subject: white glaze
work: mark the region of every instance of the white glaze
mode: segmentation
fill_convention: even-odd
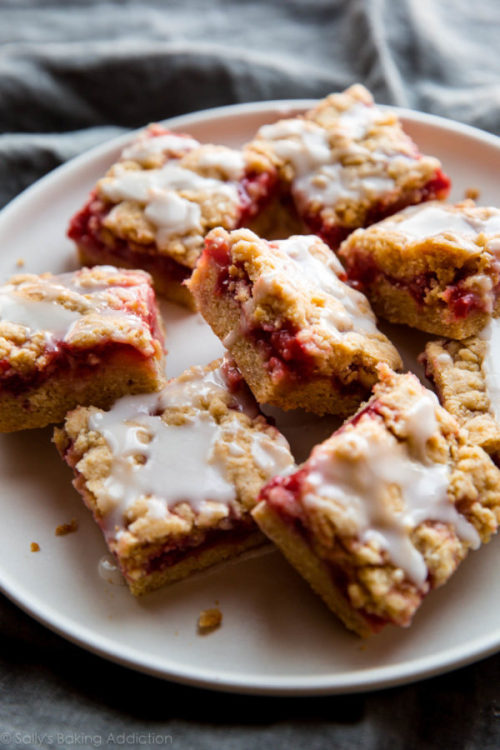
[[[145,206],[145,215],[157,230],[157,242],[161,248],[174,236],[181,236],[200,231],[200,204],[193,198],[201,196],[208,196],[219,204],[220,208],[228,202],[233,205],[239,205],[238,187],[235,182],[224,182],[217,179],[204,177],[191,170],[179,166],[176,160],[171,160],[159,169],[133,170],[124,169],[120,164],[114,166],[114,176],[105,178],[100,182],[99,191],[105,197],[115,203],[127,200],[139,202]],[[110,215],[112,219],[114,208]]]
[[[93,314],[97,314],[110,324],[116,319],[116,325],[112,326],[112,337],[114,341],[129,341],[131,329],[143,330],[144,326],[142,319],[131,312],[110,308],[107,292],[114,287],[108,285],[105,278],[94,283],[80,274],[66,273],[47,278],[38,277],[34,280],[28,279],[19,285],[7,284],[0,288],[0,321],[20,325],[32,331],[43,331],[48,345],[61,341],[71,342],[88,326],[93,333],[96,324]],[[75,301],[78,305],[78,310],[69,309],[57,299],[68,292],[79,295]],[[101,273],[109,272],[110,278],[117,273],[117,269],[111,266],[102,266]],[[42,295],[43,299],[36,299]]]
[[[171,236],[188,234],[193,231],[201,231],[201,210],[199,204],[185,199],[172,190],[161,191],[157,189],[152,189],[149,202],[144,211],[146,218],[157,227],[157,242],[160,247],[166,244]]]
[[[301,176],[311,171],[317,166],[330,161],[331,155],[327,131],[314,123],[298,119],[292,120],[282,120],[275,124],[261,127],[257,135],[273,142],[273,149],[279,157],[291,163],[297,176]]]
[[[300,208],[305,208],[307,204],[316,202],[326,206],[332,206],[342,199],[350,199],[357,200],[364,197],[372,198],[390,191],[394,189],[395,183],[391,177],[384,175],[384,171],[376,163],[374,167],[373,174],[360,177],[358,169],[337,163],[324,165],[317,170],[295,179],[293,190]]]
[[[173,133],[169,133],[157,136],[150,136],[147,132],[142,135],[133,143],[124,149],[121,156],[122,160],[132,160],[142,163],[146,161],[152,156],[163,153],[167,156],[187,152],[199,146],[199,142],[190,137],[177,135]]]
[[[300,210],[306,210],[309,205],[318,203],[323,206],[334,206],[340,199],[357,200],[364,198],[374,199],[393,190],[396,182],[388,173],[388,165],[402,158],[400,154],[371,151],[359,143],[366,136],[371,125],[384,119],[384,114],[375,107],[370,107],[358,102],[340,115],[332,130],[332,138],[326,129],[313,122],[301,119],[280,121],[273,125],[261,127],[258,134],[262,138],[273,142],[273,149],[278,157],[291,163],[295,173],[292,185],[292,191]],[[343,160],[353,155],[362,156],[364,170],[369,163],[371,171],[360,176],[359,167],[344,165]],[[338,138],[345,135],[345,141]]]
[[[475,238],[477,230],[468,219],[465,214],[452,212],[441,206],[433,204],[428,206],[406,209],[408,217],[398,222],[393,223],[392,229],[403,234],[413,240],[420,240],[442,234],[464,236],[468,238]],[[392,223],[389,219],[388,225]]]
[[[109,583],[121,586],[125,586],[126,582],[114,558],[109,553],[101,557],[98,563],[98,573],[101,578]]]
[[[391,562],[402,570],[417,586],[423,586],[427,577],[427,569],[423,556],[412,544],[410,534],[420,523],[427,521],[437,521],[453,525],[458,536],[475,548],[479,545],[479,537],[475,529],[457,510],[448,496],[449,470],[446,464],[435,463],[426,458],[425,447],[427,440],[438,430],[434,413],[435,400],[427,393],[407,416],[405,428],[409,444],[395,441],[387,435],[376,439],[355,430],[345,434],[344,439],[351,448],[351,457],[343,458],[333,454],[323,445],[315,449],[309,462],[311,470],[307,480],[311,491],[304,498],[305,504],[312,508],[319,506],[327,510],[333,504],[341,507],[355,534],[364,542],[373,542],[387,553]],[[389,488],[395,486],[399,489],[402,505],[398,508],[387,499]]]
[[[360,140],[365,138],[372,125],[384,119],[385,115],[375,106],[368,106],[360,102],[358,102],[340,114],[336,127],[340,130],[345,132],[347,136],[355,140]]]
[[[197,162],[201,168],[212,168],[219,169],[224,175],[228,179],[236,181],[242,178],[245,167],[245,160],[242,153],[236,150],[223,148],[225,149],[204,150],[200,153]]]
[[[329,295],[330,301],[321,309],[320,324],[332,334],[337,336],[344,332],[353,331],[373,334],[377,332],[375,318],[364,296],[340,280],[336,274],[344,272],[341,264],[333,253],[329,253],[327,265],[311,252],[311,247],[318,242],[317,236],[293,236],[288,239],[274,242],[273,246],[282,257],[277,270],[261,274],[253,288],[253,298],[245,308],[246,314],[265,297],[272,292],[275,285],[284,285],[294,292],[311,298],[319,290]]]
[[[15,288],[8,285],[0,289],[0,321],[4,322],[8,321],[25,327],[31,330],[39,330],[50,331],[55,338],[63,340],[72,325],[81,317],[80,313],[66,308],[52,300],[36,300],[28,298],[15,291]]]
[[[205,374],[199,369],[188,380],[174,380],[158,393],[121,398],[109,412],[96,412],[89,417],[89,428],[102,434],[113,455],[109,474],[104,482],[105,504],[105,531],[108,537],[117,538],[125,527],[124,517],[128,509],[142,497],[147,504],[146,518],[163,519],[169,510],[184,501],[199,515],[221,517],[220,505],[230,507],[236,500],[236,489],[227,476],[225,450],[232,458],[244,455],[240,441],[245,431],[240,421],[235,417],[218,424],[205,407],[218,395],[228,396],[227,386],[222,371],[216,370]],[[272,438],[265,433],[252,433],[251,454],[256,465],[269,477],[291,466],[292,460],[286,440],[277,434]],[[164,409],[178,407],[183,411],[185,422],[171,426],[161,419]],[[254,415],[256,407],[230,394],[236,409]]]
[[[490,409],[499,425],[500,425],[500,319],[492,319],[488,325],[481,332],[479,337],[486,341],[487,346],[485,356],[482,363],[482,369],[485,379],[488,398],[490,402]]]
[[[479,234],[483,233],[488,237],[500,233],[500,212],[492,214],[489,218],[484,220],[474,215],[472,211],[458,213],[447,208],[446,204],[429,203],[429,204],[405,209],[403,213],[406,217],[402,221],[386,220],[385,226],[389,226],[392,230],[403,234],[412,241],[420,241],[430,237],[441,236],[449,237],[454,241],[459,242],[461,246],[477,253],[481,248],[476,243]],[[500,238],[493,238],[486,242],[487,249],[494,253],[500,250]]]

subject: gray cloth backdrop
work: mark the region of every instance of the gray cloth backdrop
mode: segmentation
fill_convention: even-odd
[[[360,80],[373,91],[378,101],[441,114],[500,134],[500,65],[498,53],[500,6],[498,0],[397,0],[142,0],[0,0],[0,206],[57,164],[126,129],[185,112],[237,102],[266,99],[318,97]],[[119,744],[135,747],[162,745],[177,748],[236,750],[297,750],[371,748],[462,748],[483,750],[500,747],[499,657],[426,682],[373,694],[302,699],[261,698],[218,694],[170,684],[114,666],[58,638],[2,598],[0,602],[0,746],[44,747],[51,742],[63,747],[101,746]]]

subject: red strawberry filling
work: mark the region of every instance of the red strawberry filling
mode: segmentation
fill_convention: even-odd
[[[418,306],[422,307],[425,303],[427,294],[439,283],[436,274],[432,272],[423,273],[411,278],[398,278],[386,273],[378,267],[372,257],[354,249],[344,260],[350,285],[354,288],[369,295],[372,287],[381,281],[385,280],[393,287],[406,291],[412,296]],[[474,312],[489,312],[491,304],[491,299],[472,290],[465,285],[466,280],[475,274],[468,274],[462,269],[458,269],[455,275],[455,281],[447,286],[440,297],[446,304],[453,320],[459,320],[464,319]]]

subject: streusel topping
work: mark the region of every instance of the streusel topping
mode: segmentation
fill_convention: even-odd
[[[108,536],[125,545],[135,538],[150,540],[163,533],[187,534],[191,528],[206,528],[236,517],[255,502],[255,488],[247,485],[248,466],[255,466],[262,483],[270,477],[291,467],[293,462],[286,440],[257,413],[254,402],[229,391],[223,370],[213,366],[209,368],[196,367],[171,382],[160,393],[120,399],[108,413],[94,409],[87,410],[87,428],[82,430],[81,414],[75,413],[73,425],[70,417],[67,428],[76,440],[75,449],[84,453],[76,469],[86,477],[88,488],[96,497],[98,515]]]
[[[25,373],[36,367],[43,367],[46,358],[61,342],[76,349],[109,342],[130,344],[148,356],[154,352],[153,333],[148,322],[150,313],[147,294],[150,290],[148,274],[138,271],[122,271],[109,265],[64,274],[20,275],[14,277],[0,289],[0,358],[8,361],[10,368]]]
[[[352,204],[372,202],[398,189],[421,185],[431,179],[440,165],[437,159],[419,155],[414,144],[404,132],[395,113],[376,107],[370,94],[364,87],[357,85],[340,94],[331,95],[301,118],[285,120],[261,127],[253,143],[255,148],[271,155],[286,180],[292,183],[292,192],[300,211],[315,212],[323,209],[338,210],[349,224],[353,216],[348,212],[357,213]]]
[[[113,207],[103,219],[103,225],[113,233],[141,245],[156,244],[160,251],[166,251],[180,262],[192,267],[199,253],[203,237],[209,228],[218,224],[230,228],[236,226],[242,207],[240,183],[248,168],[259,170],[263,168],[264,159],[254,153],[247,153],[222,146],[202,145],[192,138],[172,133],[156,134],[155,126],[151,126],[123,151],[121,158],[97,184],[97,196]]]
[[[345,284],[339,277],[344,271],[335,256],[317,236],[295,236],[285,240],[267,243],[248,230],[241,229],[233,232],[229,238],[220,230],[214,230],[212,237],[217,236],[230,242],[234,276],[235,291],[242,308],[241,329],[264,326],[278,329],[289,323],[297,330],[297,337],[311,356],[317,358],[318,367],[328,369],[333,356],[351,363],[354,355],[362,349],[367,355],[385,358],[397,369],[401,364],[395,349],[376,327],[375,317],[365,296]],[[238,270],[243,266],[253,286],[238,286]],[[333,352],[332,338],[343,344]]]
[[[473,547],[479,546],[480,538],[475,528],[456,508],[448,494],[451,473],[448,463],[430,460],[427,450],[427,442],[439,431],[434,412],[438,403],[433,393],[425,392],[400,419],[405,422],[403,431],[407,440],[400,442],[379,421],[367,416],[355,427],[347,427],[342,434],[342,445],[337,441],[323,444],[315,449],[308,463],[309,471],[307,482],[312,491],[304,496],[304,505],[310,509],[341,516],[340,533],[358,537],[361,543],[384,550],[392,564],[403,570],[408,578],[421,587],[425,583],[428,573],[426,561],[412,539],[413,531],[424,522],[437,521],[452,525],[459,537]]]

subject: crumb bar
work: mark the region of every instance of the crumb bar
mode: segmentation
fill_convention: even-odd
[[[404,131],[395,112],[376,106],[370,93],[362,85],[354,85],[342,93],[330,95],[303,116],[286,119],[261,127],[249,147],[271,159],[278,169],[284,191],[290,191],[299,214],[312,232],[319,234],[332,249],[336,249],[340,243],[353,229],[369,225],[407,206],[429,200],[446,198],[451,180],[442,172],[440,163],[436,158],[420,154],[416,145]]]
[[[122,398],[107,412],[94,408],[79,408],[68,415],[64,427],[56,430],[55,441],[59,452],[75,473],[74,483],[104,534],[109,549],[115,556],[132,593],[138,596],[262,543],[263,538],[249,515],[261,487],[271,477],[294,466],[286,439],[259,412],[256,404],[233,364],[219,360],[204,368],[194,367],[169,382],[160,393]]]
[[[423,357],[427,376],[435,386],[440,402],[467,429],[470,442],[479,445],[490,454],[498,465],[500,461],[500,319],[494,319],[476,336],[472,336],[462,341],[446,339],[427,343]]]
[[[117,398],[126,394],[157,390],[164,382],[164,362],[163,333],[150,277],[142,271],[122,271],[107,265],[65,274],[17,275],[0,288],[0,432],[40,427],[63,420],[68,410],[80,404],[95,404],[106,408]]]
[[[480,447],[470,445],[454,417],[439,406],[435,394],[424,388],[413,374],[397,375],[381,366],[381,381],[375,386],[373,398],[349,421],[328,439],[314,448],[308,460],[293,474],[271,480],[261,491],[260,501],[253,512],[254,519],[347,627],[364,637],[390,624],[407,627],[428,591],[446,582],[469,551],[488,541],[500,522],[500,471]]]
[[[72,218],[68,233],[77,245],[81,262],[88,265],[110,263],[131,268],[142,268],[151,273],[158,292],[175,301],[192,305],[192,301],[182,282],[189,276],[202,249],[204,237],[208,230],[218,225],[231,229],[250,221],[271,197],[276,185],[276,170],[264,156],[252,151],[239,151],[221,146],[203,145],[187,135],[173,133],[154,123],[123,150],[119,160],[97,184],[83,208]]]
[[[284,409],[302,408],[315,413],[352,414],[369,392],[377,377],[376,364],[385,362],[395,369],[401,365],[398,353],[386,337],[377,329],[375,319],[367,299],[342,281],[345,274],[337,258],[318,236],[294,236],[283,241],[267,242],[244,228],[230,233],[217,228],[207,236],[205,249],[188,285],[202,314],[229,350],[259,403],[273,404]]]
[[[343,244],[340,251],[350,282],[368,296],[377,315],[396,323],[404,323],[424,331],[451,338],[462,339],[478,333],[488,321],[491,314],[500,314],[500,209],[488,207],[477,207],[471,200],[454,205],[432,202],[421,206],[409,208],[367,229],[354,232]]]

